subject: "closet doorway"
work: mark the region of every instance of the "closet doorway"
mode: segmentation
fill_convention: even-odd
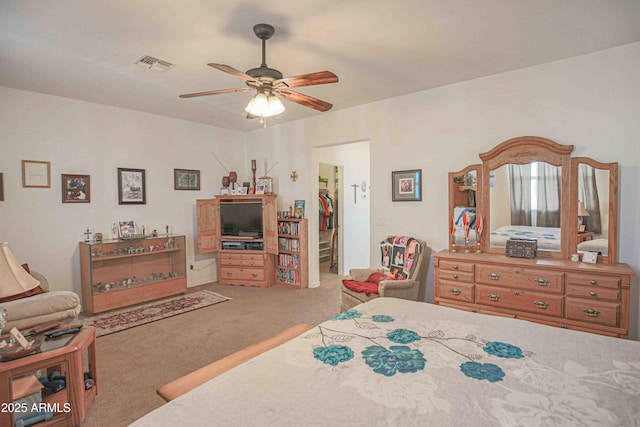
[[[338,274],[339,268],[340,247],[339,243],[340,227],[342,222],[340,216],[340,194],[339,190],[340,176],[343,176],[343,171],[341,167],[320,162],[319,167],[318,189],[319,211],[319,244],[318,248],[319,260],[318,258],[320,273],[333,273]]]

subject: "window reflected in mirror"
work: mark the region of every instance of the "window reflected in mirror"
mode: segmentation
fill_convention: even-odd
[[[505,247],[508,238],[533,238],[538,240],[537,246],[538,250],[560,251],[561,240],[562,194],[562,167],[543,162],[532,162],[528,164],[507,164],[489,172],[490,204],[490,225],[489,242],[491,247]]]

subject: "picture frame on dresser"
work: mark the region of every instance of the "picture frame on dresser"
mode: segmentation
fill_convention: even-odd
[[[146,204],[146,181],[145,176],[147,172],[143,169],[118,168],[117,172],[118,178],[118,203],[122,205],[125,204]]]
[[[62,174],[61,177],[62,184],[61,188],[62,196],[62,203],[90,203],[91,199],[90,182],[90,175]]]

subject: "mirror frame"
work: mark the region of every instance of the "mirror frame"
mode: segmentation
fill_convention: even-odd
[[[609,195],[608,228],[608,253],[606,256],[598,255],[598,261],[607,264],[613,264],[617,263],[618,203],[618,162],[606,163],[600,162],[587,157],[575,157],[571,159],[571,194],[576,196],[571,198],[571,218],[577,218],[578,214],[578,182],[579,164],[586,164],[596,169],[605,170],[609,170]],[[570,237],[570,247],[577,251],[578,226],[577,221],[571,222]]]
[[[561,201],[562,205],[561,216],[561,224],[560,251],[538,251],[536,257],[543,258],[555,258],[568,259],[571,252],[570,247],[571,241],[575,243],[577,236],[572,238],[571,230],[577,227],[577,221],[570,221],[572,210],[571,159],[570,155],[574,148],[574,145],[562,145],[546,138],[531,136],[523,136],[510,139],[501,143],[489,151],[478,155],[482,161],[482,189],[480,197],[482,201],[480,213],[483,217],[486,225],[481,241],[481,247],[484,252],[505,254],[505,248],[491,248],[487,238],[490,226],[490,171],[507,164],[526,164],[536,161],[545,162],[562,168],[561,177]]]

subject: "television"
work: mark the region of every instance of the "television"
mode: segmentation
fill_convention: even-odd
[[[263,238],[262,203],[250,203],[226,204],[220,203],[220,214],[221,236],[237,236],[253,238]]]

